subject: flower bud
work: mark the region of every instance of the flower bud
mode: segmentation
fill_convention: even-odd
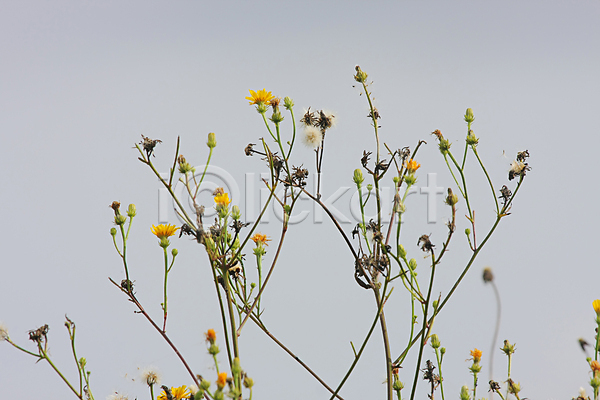
[[[237,221],[238,220],[240,219],[241,215],[241,211],[239,207],[240,206],[234,205],[231,210],[231,214],[233,219]]]
[[[291,110],[294,105],[294,103],[292,99],[290,97],[286,96],[283,101],[284,101],[284,106],[287,110]]]
[[[241,367],[239,357],[235,357],[231,369],[233,375],[236,376],[240,374],[242,370]]]
[[[277,110],[274,110],[272,115],[270,119],[273,123],[277,124],[281,123],[284,119],[284,118],[280,111],[276,109]]]
[[[250,388],[253,387],[254,384],[253,379],[247,376],[244,379],[243,383],[246,388]]]
[[[466,112],[464,116],[465,122],[470,123],[472,123],[473,122],[475,118],[473,112],[474,111],[470,108],[467,108]]]
[[[112,236],[114,237],[115,236],[117,232],[116,228],[112,227],[110,230],[111,237]]]
[[[436,310],[437,310],[439,304],[438,300],[434,300],[432,303],[433,309]]]
[[[431,340],[430,344],[432,348],[436,349],[440,347],[441,344],[439,338],[437,334],[433,334],[430,338]]]
[[[413,258],[412,257],[409,261],[408,265],[411,270],[414,271],[416,269],[417,265],[417,263],[415,259]]]
[[[115,215],[114,222],[115,224],[120,226],[126,223],[127,217],[119,214],[120,215]]]
[[[516,344],[513,344],[511,345],[508,340],[504,340],[504,345],[501,349],[506,355],[510,355],[514,353],[516,349]]]
[[[516,383],[511,379],[510,378],[507,380],[508,386],[508,391],[509,393],[517,395],[520,391],[521,390],[520,385],[520,383]]]
[[[404,387],[404,385],[401,381],[396,379],[393,384],[392,388],[397,392],[403,389]]]
[[[127,215],[132,218],[136,216],[136,208],[135,204],[129,204],[127,211]]]
[[[413,174],[407,174],[404,179],[407,185],[410,186],[414,185],[417,181],[417,179],[415,175]]]
[[[217,144],[216,137],[215,133],[212,132],[208,134],[208,137],[207,146],[212,149],[212,148],[216,147]]]
[[[466,143],[471,146],[475,147],[478,143],[479,139],[475,136],[472,130],[469,130],[468,134],[466,138]]]
[[[200,381],[200,389],[207,390],[210,388],[211,384],[211,382],[205,379],[202,379],[201,383]]]
[[[593,301],[592,305],[594,310],[599,317],[600,315],[600,299],[597,299]]]
[[[372,192],[373,186],[372,184],[368,184],[367,186],[367,190],[370,192],[371,190]]]
[[[363,174],[361,169],[355,169],[354,171],[353,180],[357,187],[360,187],[364,180]]]
[[[471,233],[471,232],[470,228],[466,228],[465,231],[465,233],[468,237]]]
[[[220,351],[218,345],[212,343],[208,350],[209,354],[213,355],[213,356],[218,354]]]
[[[361,83],[363,83],[367,80],[368,74],[361,70],[361,68],[357,65],[356,65],[355,69],[356,71],[356,75],[355,73],[354,78],[357,82]]]
[[[397,254],[398,252],[398,257],[402,258],[403,259],[405,258],[407,253],[403,245],[401,243],[399,246],[398,244]]]
[[[460,398],[462,400],[470,400],[470,395],[468,386],[465,385],[461,387]]]
[[[451,188],[448,188],[448,195],[445,200],[446,204],[447,204],[450,206],[454,206],[458,201],[458,196],[455,194],[453,192]]]
[[[176,257],[178,254],[178,250],[174,248],[175,249],[172,249],[171,253],[173,257]]]
[[[438,147],[440,151],[442,154],[446,154],[449,150],[451,146],[451,143],[446,139],[442,137],[439,142]]]
[[[442,356],[446,353],[446,349],[447,348],[443,347],[441,349],[440,347],[440,352]]]
[[[79,360],[79,364],[82,368],[86,368],[85,367],[87,363],[87,362],[86,358],[82,357]]]

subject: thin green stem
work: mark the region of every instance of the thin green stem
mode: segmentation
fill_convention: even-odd
[[[79,392],[77,392],[75,388],[72,385],[61,372],[51,360],[48,355],[46,351],[42,349],[41,344],[38,343],[38,347],[43,359],[45,359],[54,370],[71,390],[79,399],[83,399],[83,395]]]
[[[168,266],[168,260],[167,247],[163,247],[164,255],[164,260],[165,268],[164,275],[163,296],[164,294],[163,307],[163,332],[166,331],[167,313],[167,282],[169,269]]]
[[[440,388],[442,399],[443,400],[445,400],[444,395],[443,377],[442,370],[442,361],[440,358],[439,350],[437,347],[435,350],[436,358],[438,365],[439,374],[440,382]],[[476,400],[475,397],[474,400]]]
[[[492,197],[494,200],[496,208],[496,210],[499,214],[499,205],[494,188],[494,186],[488,173],[477,151],[476,147],[472,147],[472,149],[481,167],[485,174],[489,184],[492,193]]]

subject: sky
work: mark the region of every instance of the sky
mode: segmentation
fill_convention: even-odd
[[[600,297],[600,273],[594,253],[598,237],[598,135],[600,40],[600,2],[512,1],[497,2],[451,1],[294,2],[237,1],[5,2],[0,17],[0,162],[5,182],[0,190],[1,252],[0,320],[16,343],[34,350],[26,332],[48,323],[51,355],[69,377],[76,376],[64,322],[65,314],[77,324],[77,355],[86,357],[96,400],[117,392],[141,399],[150,397],[140,381],[140,369],[158,367],[164,384],[175,386],[192,383],[172,351],[108,279],[123,280],[123,268],[110,236],[113,200],[138,206],[128,245],[129,261],[139,298],[154,317],[160,317],[163,254],[149,228],[160,222],[180,223],[164,203],[157,178],[137,158],[135,147],[142,135],[161,140],[152,159],[160,173],[168,172],[179,136],[182,154],[196,167],[206,164],[206,134],[215,132],[218,144],[210,163],[221,171],[210,178],[216,185],[224,179],[239,190],[233,200],[246,216],[257,212],[261,193],[260,174],[267,171],[262,160],[242,154],[245,146],[267,136],[261,117],[244,98],[250,90],[265,89],[294,99],[297,119],[305,108],[332,110],[337,126],[328,134],[323,167],[323,193],[349,221],[341,225],[348,234],[356,222],[352,212],[352,174],[365,150],[372,152],[375,144],[366,101],[353,81],[355,64],[368,73],[375,104],[381,114],[381,140],[396,149],[428,141],[419,151],[418,189],[432,180],[443,189],[454,185],[430,132],[439,128],[456,148],[462,146],[466,128],[463,116],[468,106],[475,112],[474,132],[480,139],[478,148],[497,187],[507,183],[508,168],[517,151],[529,150],[531,167],[514,205],[433,327],[447,350],[444,362],[444,395],[456,399],[462,385],[471,384],[469,350],[483,350],[483,367],[478,397],[487,396],[488,365],[496,308],[493,290],[480,279],[484,266],[492,267],[502,300],[502,320],[494,357],[494,379],[505,377],[506,361],[499,349],[504,338],[518,345],[512,367],[512,379],[521,382],[523,398],[544,399],[574,398],[589,380],[588,368],[577,338],[592,342],[594,323],[593,300]],[[284,249],[264,297],[264,320],[270,331],[334,387],[340,381],[353,358],[350,342],[361,343],[376,312],[372,294],[356,285],[352,255],[332,224],[303,199],[299,204],[307,219],[290,226]],[[204,249],[186,238],[171,239],[180,253],[169,279],[169,333],[198,373],[211,378],[215,373],[202,333],[213,327],[224,350],[217,303]],[[240,338],[242,366],[255,381],[254,398],[328,398],[327,391],[257,328],[248,324]],[[73,396],[49,366],[4,344],[0,345],[0,389],[6,397],[63,399]],[[409,195],[402,241],[426,277],[429,263],[415,245],[422,233],[442,241],[449,212],[439,195],[433,212],[423,192]],[[378,330],[341,394],[345,398],[385,398],[384,354]],[[409,300],[399,284],[385,308],[393,353],[401,350],[408,337]],[[486,180],[473,162],[467,171],[481,232],[493,222],[494,210]],[[466,240],[459,234],[439,270],[434,293],[446,293],[469,256]],[[293,160],[314,172],[314,154],[298,143]],[[276,238],[282,228],[271,210],[268,223],[259,225],[264,233]],[[399,376],[409,387],[414,373],[414,357],[409,357]],[[459,203],[458,233],[467,226],[464,203]],[[291,120],[286,115],[285,134],[290,135]],[[423,383],[417,396],[427,396]],[[424,357],[435,357],[428,347]]]

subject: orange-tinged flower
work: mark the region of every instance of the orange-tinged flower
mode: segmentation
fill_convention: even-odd
[[[405,161],[405,166],[407,169],[409,173],[413,173],[417,171],[420,167],[420,164],[414,160],[413,159],[409,159],[411,160]]]
[[[227,379],[227,373],[225,372],[221,372],[220,374],[219,372],[218,378],[216,383],[218,388],[221,389],[225,386]]]
[[[271,92],[267,92],[266,89],[256,91],[250,90],[249,91],[251,95],[250,97],[246,97],[246,99],[250,101],[249,105],[257,104],[261,103],[265,105],[269,105],[271,101],[274,97]]]
[[[592,304],[594,309],[596,313],[600,316],[600,299],[595,299]]]
[[[255,243],[256,245],[265,244],[263,245],[268,245],[268,243],[266,243],[272,239],[268,239],[266,235],[258,233],[255,233],[251,238]]]
[[[179,228],[178,228],[174,225],[167,225],[161,224],[157,226],[153,225],[151,229],[152,233],[156,235],[159,239],[167,238],[174,235],[175,233]]]
[[[213,329],[209,329],[206,333],[206,341],[210,342],[211,344],[215,342],[216,338],[216,333]]]
[[[475,349],[470,351],[470,355],[474,358],[472,358],[474,363],[478,363],[481,359],[482,353],[482,351],[475,348]]]
[[[229,198],[227,193],[223,193],[221,194],[217,194],[214,198],[215,203],[219,204],[217,205],[222,205],[227,206],[231,201]]]
[[[173,399],[178,400],[185,399],[189,398],[190,392],[186,385],[184,385],[180,387],[171,387],[171,392]],[[161,394],[157,397],[157,400],[167,400],[167,396],[164,390],[163,390]]]

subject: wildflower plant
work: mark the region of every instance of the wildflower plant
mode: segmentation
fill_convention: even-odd
[[[329,399],[342,399],[341,390],[351,376],[377,329],[383,340],[382,363],[386,373],[386,398],[415,398],[420,374],[429,382],[430,399],[439,387],[444,400],[442,366],[446,350],[433,330],[435,320],[447,304],[502,220],[510,215],[511,208],[529,170],[527,149],[518,153],[509,170],[506,183],[500,187],[495,185],[478,151],[486,139],[476,137],[473,128],[475,117],[472,108],[465,111],[466,134],[456,153],[451,142],[438,129],[432,132],[453,181],[444,200],[450,214],[443,233],[402,232],[404,214],[408,212],[407,196],[419,178],[419,153],[427,143],[422,139],[412,147],[382,141],[379,122],[381,116],[374,104],[367,73],[356,65],[354,79],[367,102],[367,117],[373,130],[374,148],[357,157],[357,167],[349,177],[357,188],[361,221],[348,232],[323,201],[321,179],[326,151],[325,142],[338,119],[334,113],[308,107],[296,123],[293,100],[289,97],[280,98],[265,89],[253,91],[246,98],[259,114],[266,134],[244,148],[246,156],[260,156],[269,177],[262,181],[269,194],[255,222],[246,223],[236,200],[222,188],[214,190],[211,204],[201,204],[199,194],[217,142],[215,133],[208,133],[206,163],[200,174],[181,153],[179,137],[169,175],[163,178],[153,163],[160,140],[144,137],[136,146],[140,162],[149,168],[172,197],[181,225],[157,225],[149,229],[159,240],[164,265],[162,320],[155,320],[138,299],[128,264],[128,241],[132,223],[137,211],[134,205],[129,206],[125,215],[121,214],[119,201],[111,203],[115,225],[110,232],[123,268],[122,281],[109,279],[159,334],[181,362],[189,375],[173,386],[163,385],[157,399],[209,398],[214,400],[252,398],[253,380],[242,368],[239,339],[249,321],[296,361],[327,390]],[[291,216],[301,196],[308,197],[325,212],[347,249],[346,272],[353,275],[358,290],[372,291],[376,312],[365,323],[367,334],[356,346],[352,343],[353,358],[342,379],[331,386],[269,331],[263,316],[262,300],[284,249]],[[180,352],[167,331],[168,309],[168,279],[179,251],[167,251],[176,232],[197,242],[211,276],[220,312],[220,336],[228,366],[219,365],[217,357],[221,350],[217,342],[217,331],[210,329],[205,333],[208,352],[214,360],[216,375],[214,380],[205,378],[192,369],[185,355]],[[470,251],[468,259],[457,268],[454,280],[446,292],[434,293],[433,288],[441,261],[446,258],[453,238],[459,226],[463,227]],[[13,344],[4,328],[0,329],[0,337],[26,353],[48,361],[80,399],[92,398],[85,359],[76,359],[79,373],[79,389],[69,383],[52,363],[46,352],[47,327],[32,335],[39,351],[32,352]],[[482,227],[476,219],[475,210],[482,203],[470,195],[467,184],[472,181],[466,166],[468,162],[483,172],[484,182],[489,188],[489,201],[494,205],[493,224]],[[388,302],[394,289],[411,308],[403,332],[389,332],[387,320]],[[281,210],[282,220],[279,234],[269,237],[258,231],[258,225],[273,202]],[[303,143],[314,151],[314,168],[297,163],[294,151],[299,134]],[[481,351],[471,351],[473,381],[472,398],[476,398]],[[519,399],[517,384],[511,383],[510,368],[514,346],[505,342],[508,365],[507,391]],[[385,209],[381,189],[385,181],[394,186],[394,198],[390,209]],[[160,384],[156,376],[146,378],[152,400]],[[420,267],[417,274],[417,251],[425,255],[429,268]],[[434,350],[435,362],[423,359],[428,342]],[[206,221],[206,207],[213,207],[217,215],[213,222]],[[184,185],[186,199],[178,197],[174,189],[177,182]],[[74,354],[75,325],[67,319]],[[404,365],[410,352],[416,355],[415,366]],[[462,387],[460,398],[471,398],[470,388]],[[456,214],[459,205],[466,209],[466,221]],[[369,206],[377,210],[374,218],[368,218],[365,211]],[[307,189],[309,177],[316,181],[315,191]],[[600,303],[593,302],[600,327]],[[407,245],[411,240],[420,250],[409,252]],[[185,200],[192,205],[191,213],[183,205]],[[595,363],[600,345],[596,336]],[[382,217],[391,214],[389,223]],[[245,257],[251,250],[255,257]]]

